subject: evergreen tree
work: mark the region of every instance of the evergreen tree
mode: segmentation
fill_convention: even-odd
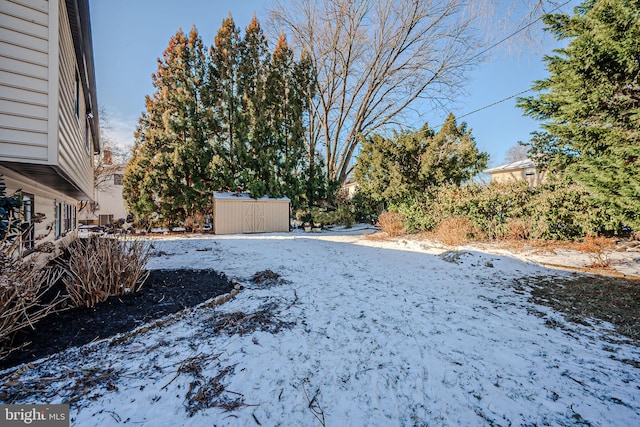
[[[240,48],[240,54],[238,68],[238,93],[241,101],[242,129],[239,133],[246,139],[246,151],[245,162],[241,175],[241,187],[257,198],[269,194],[276,195],[268,184],[272,181],[274,153],[269,144],[270,129],[267,117],[268,101],[267,77],[268,73],[269,55],[267,42],[259,23],[255,15],[247,27]]]
[[[488,159],[488,154],[484,152],[479,152],[475,144],[475,140],[467,128],[466,123],[458,124],[453,114],[449,114],[440,131],[431,138],[426,139],[425,151],[420,160],[420,180],[427,187],[439,186],[443,184],[450,184],[459,185],[481,172],[486,166]]]
[[[219,177],[222,183],[222,189],[235,190],[240,186],[239,176],[245,162],[247,150],[245,135],[239,135],[246,127],[241,121],[241,102],[238,98],[238,66],[240,59],[240,39],[239,30],[230,14],[223,22],[215,37],[214,44],[210,49],[207,77],[209,96],[213,109],[212,113],[220,127],[219,132],[215,137],[215,146],[217,158],[215,174]]]
[[[273,52],[270,64],[267,82],[267,91],[269,98],[270,145],[275,152],[272,161],[275,168],[275,175],[270,183],[269,191],[275,194],[280,194],[288,196],[296,207],[300,204],[299,200],[306,191],[301,181],[305,164],[305,129],[304,118],[306,98],[305,87],[293,58],[293,53],[287,44],[284,34],[282,34]]]
[[[436,133],[426,124],[419,130],[396,133],[392,139],[377,135],[363,141],[355,172],[362,193],[375,202],[387,202],[396,203],[412,198],[421,198],[436,187],[446,184],[459,185],[469,180],[487,166],[488,153],[478,151],[473,138],[465,123],[458,126],[454,116],[450,114],[440,131]]]
[[[553,55],[544,58],[551,76],[534,84],[537,95],[519,100],[519,106],[529,115],[542,121],[544,132],[536,134],[530,145],[536,151],[552,154],[551,165],[564,172],[565,178],[577,180],[588,189],[595,203],[612,207],[621,222],[640,230],[640,61],[640,21],[639,17],[640,1],[612,0],[588,0],[575,8],[573,16],[554,14],[545,16],[546,28],[559,40],[568,42],[565,48],[555,50]]]
[[[283,35],[271,54],[263,32],[255,16],[248,26],[242,39],[230,15],[224,20],[207,55],[195,27],[187,37],[180,31],[173,37],[158,64],[158,72],[153,76],[154,94],[146,99],[146,110],[139,122],[134,150],[125,174],[123,193],[131,210],[141,217],[148,217],[157,211],[168,224],[178,223],[193,214],[207,209],[213,191],[248,191],[254,198],[266,195],[277,197],[287,195],[295,208],[309,202],[307,197],[320,198],[318,180],[323,175],[321,162],[307,151],[305,144],[310,93],[313,84],[310,60],[296,62]]]
[[[139,121],[133,155],[125,172],[123,194],[131,210],[138,215],[147,216],[152,212],[158,212],[168,224],[177,223],[194,213],[204,211],[210,202],[211,183],[209,169],[213,153],[210,143],[211,136],[207,110],[203,102],[203,90],[206,73],[206,61],[203,44],[194,26],[187,37],[180,29],[171,39],[162,59],[158,59],[158,70],[153,76],[154,95],[146,98],[146,111]]]

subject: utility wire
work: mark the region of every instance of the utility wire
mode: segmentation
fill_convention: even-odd
[[[525,25],[509,35],[493,44],[472,57],[469,61],[472,61],[483,55],[487,52],[493,49],[499,45],[523,31],[542,19],[546,14],[552,13],[569,4],[573,0],[569,0],[556,7],[549,12],[541,15],[539,17]],[[533,89],[527,89],[499,100],[457,117],[459,119],[473,114],[491,107],[528,92]],[[436,128],[440,128],[444,123],[436,127]]]
[[[457,117],[457,119],[465,117],[478,112],[496,105],[523,94],[528,92],[532,90],[533,89],[527,89],[522,91],[494,102],[462,115]]]
[[[546,15],[552,13],[569,4],[573,0],[569,0],[564,3],[556,7],[549,12],[541,15],[539,17],[525,25],[509,35],[486,48],[469,59],[469,63],[470,62],[485,54],[487,52],[493,49],[499,45],[523,31],[539,21]]]

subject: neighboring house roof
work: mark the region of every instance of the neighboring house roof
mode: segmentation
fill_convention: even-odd
[[[490,173],[494,173],[531,168],[535,168],[536,166],[532,160],[528,159],[524,159],[518,161],[507,164],[501,165],[493,168],[487,169],[483,172]]]

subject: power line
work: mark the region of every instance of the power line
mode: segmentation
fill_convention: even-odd
[[[457,117],[458,119],[461,118],[465,117],[478,112],[496,105],[523,94],[531,91],[533,89],[527,89],[517,93],[499,100],[492,103],[479,108],[470,112],[469,112]]]
[[[539,17],[518,29],[514,32],[478,53],[469,59],[469,63],[470,62],[485,54],[487,52],[493,49],[499,45],[523,31],[542,19],[546,15],[552,13],[569,4],[573,0],[569,0],[564,3],[556,7],[549,12],[541,15]]]
[[[504,38],[498,41],[472,57],[469,61],[470,62],[483,55],[487,52],[493,49],[502,43],[513,37],[531,26],[542,19],[546,14],[552,13],[569,4],[573,0],[569,0],[556,7],[549,12],[541,15],[539,17],[523,26]],[[531,91],[533,89],[527,89],[499,100],[457,117],[457,119],[463,118],[496,105],[523,94]],[[440,128],[444,123],[436,127],[436,128]]]

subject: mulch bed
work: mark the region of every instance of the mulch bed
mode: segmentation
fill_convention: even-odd
[[[118,297],[111,297],[106,301],[91,308],[76,308],[51,315],[35,325],[35,330],[28,329],[16,334],[13,341],[13,349],[28,343],[22,350],[15,351],[0,361],[0,370],[36,360],[74,346],[80,346],[96,340],[105,338],[134,329],[142,324],[202,303],[214,297],[231,292],[234,285],[230,280],[212,270],[152,270],[141,290],[134,294]]]

